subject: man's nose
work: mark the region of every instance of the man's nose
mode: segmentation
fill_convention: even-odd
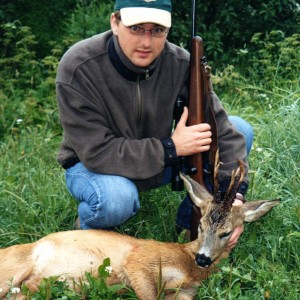
[[[143,44],[149,46],[151,44],[153,36],[152,38],[152,31],[150,30],[145,30],[145,32],[143,36],[142,35],[143,39]]]

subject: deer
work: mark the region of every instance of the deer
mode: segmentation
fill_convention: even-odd
[[[244,176],[243,164],[239,161],[237,169],[232,173],[229,187],[222,200],[221,194],[218,190],[217,175],[214,179],[214,192],[210,193],[207,189],[182,172],[180,175],[192,200],[200,209],[202,217],[199,221],[198,234],[197,239],[186,243],[166,242],[136,238],[116,232],[96,229],[63,231],[50,234],[33,243],[14,245],[0,250],[0,299],[5,298],[11,286],[18,287],[25,283],[30,291],[36,291],[42,279],[52,276],[58,276],[65,279],[73,289],[74,283],[84,279],[85,272],[89,272],[93,276],[97,276],[97,270],[105,258],[109,258],[112,271],[107,281],[108,285],[122,283],[133,290],[138,298],[144,300],[153,300],[158,298],[158,277],[164,287],[165,299],[193,300],[201,283],[210,273],[216,271],[217,265],[221,260],[229,255],[228,242],[234,229],[246,222],[252,222],[259,219],[280,203],[280,200],[268,200],[250,201],[238,206],[232,206],[237,189]],[[20,294],[17,299],[24,299],[25,296]],[[219,164],[215,165],[217,174]]]

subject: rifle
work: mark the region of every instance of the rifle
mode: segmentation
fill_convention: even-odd
[[[188,124],[191,125],[199,124],[205,122],[209,123],[211,125],[212,137],[212,142],[208,153],[201,153],[195,154],[189,157],[189,164],[193,166],[197,169],[196,173],[190,176],[204,187],[206,187],[204,176],[204,171],[206,174],[206,179],[212,181],[213,183],[215,158],[218,147],[218,142],[217,129],[215,117],[211,104],[211,96],[213,91],[212,84],[210,79],[211,75],[211,68],[208,66],[206,58],[204,55],[203,45],[203,41],[201,37],[195,35],[196,29],[196,0],[192,0],[192,38],[191,42],[190,75],[189,100],[189,113]],[[198,227],[201,216],[200,209],[193,203],[192,214],[190,239],[195,240],[198,235]]]
[[[190,77],[189,104],[188,106],[189,112],[188,125],[190,126],[206,122],[205,121],[205,114],[207,102],[206,81],[205,77],[206,75],[204,65],[205,64],[203,48],[203,42],[202,37],[196,36],[191,39]],[[204,177],[203,173],[204,161],[204,153],[196,153],[198,154],[191,155],[188,159],[190,165],[196,168],[196,172],[190,175],[193,179],[204,187],[205,187]],[[190,239],[195,240],[198,235],[198,229],[199,221],[201,217],[201,213],[199,208],[194,204],[192,206],[192,213],[191,226]]]
[[[204,54],[203,45],[203,41],[201,37],[195,35],[195,0],[192,0],[192,34],[190,56],[190,81],[188,106],[189,110],[188,125],[190,126],[206,122],[211,124],[212,141],[209,153],[198,153],[185,158],[181,157],[178,165],[173,168],[172,181],[172,190],[183,190],[183,183],[180,181],[179,173],[182,169],[193,178],[197,182],[206,188],[203,171],[206,172],[207,177],[213,178],[213,169],[216,150],[217,152],[217,129],[214,114],[210,102],[212,91],[212,85],[210,79],[210,75],[211,69],[208,65]],[[197,206],[193,204],[192,209],[191,229],[190,238],[191,240],[195,240],[198,235],[198,227],[201,216],[200,210]],[[176,125],[176,114],[179,121],[184,104],[183,100],[179,97],[176,102],[174,113],[175,117],[175,127]]]

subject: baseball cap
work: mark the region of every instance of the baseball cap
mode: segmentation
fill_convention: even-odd
[[[116,0],[115,5],[115,10],[120,10],[121,18],[122,22],[125,26],[129,26],[137,24],[146,23],[152,23],[160,25],[169,28],[171,27],[171,13],[172,9],[171,0]]]

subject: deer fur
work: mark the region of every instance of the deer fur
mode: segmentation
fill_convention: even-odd
[[[201,283],[215,268],[215,264],[228,255],[227,247],[232,231],[238,226],[242,225],[244,221],[249,222],[257,220],[279,204],[279,200],[248,202],[240,206],[232,206],[235,191],[229,191],[224,197],[226,203],[220,202],[220,194],[212,195],[204,188],[193,180],[182,174],[181,176],[190,195],[195,204],[200,208],[202,216],[199,226],[199,234],[197,239],[185,244],[161,242],[150,240],[139,239],[109,231],[99,230],[82,230],[59,232],[51,234],[31,244],[16,245],[0,250],[0,296],[1,300],[8,293],[10,286],[19,287],[25,283],[32,291],[36,290],[42,278],[57,276],[70,282],[83,280],[85,272],[89,272],[96,277],[98,267],[108,256],[113,270],[107,284],[125,283],[129,287],[133,288],[138,298],[144,300],[155,300],[158,294],[157,287],[158,276],[161,270],[161,280],[165,287],[166,299],[173,299],[190,300],[194,298]],[[235,178],[242,179],[236,173],[232,179],[231,189],[236,189]]]

